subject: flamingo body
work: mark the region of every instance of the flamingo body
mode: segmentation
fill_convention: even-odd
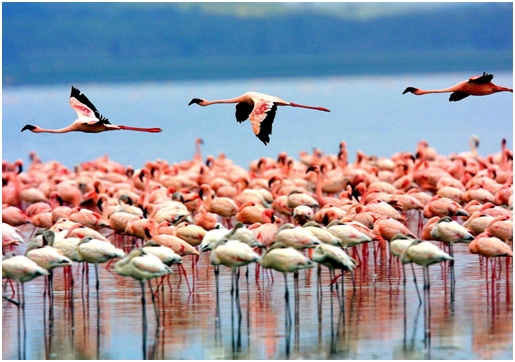
[[[513,253],[509,245],[504,242],[498,238],[492,235],[487,232],[483,232],[476,237],[469,245],[469,250],[474,254],[478,254],[488,258],[505,256],[506,257],[513,257]]]
[[[2,260],[2,279],[7,278],[11,279],[18,283],[24,283],[30,281],[36,277],[44,275],[48,275],[48,271],[41,267],[29,258],[25,256],[17,255],[19,256],[13,256]]]
[[[349,256],[345,251],[338,247],[327,244],[321,244],[316,247],[313,255],[312,260],[321,264],[325,266],[331,270],[337,269],[346,270],[352,270],[356,267],[357,263],[354,259]]]
[[[147,253],[141,249],[133,249],[128,255],[115,264],[115,270],[119,275],[128,276],[141,281],[145,281],[154,278],[173,273],[173,271],[166,265],[162,262],[160,258],[152,254]]]
[[[125,254],[122,250],[117,248],[110,243],[87,236],[82,239],[77,246],[79,254],[83,261],[95,264],[104,263],[115,257],[123,258]]]
[[[237,240],[230,240],[224,239],[220,240],[212,251],[210,257],[211,265],[224,265],[228,267],[234,267],[243,266],[253,262],[259,261],[260,257],[249,245]]]
[[[265,268],[271,268],[284,273],[292,273],[302,269],[310,268],[314,268],[314,262],[305,256],[299,251],[292,247],[285,247],[285,244],[277,243],[273,246],[261,257],[260,264]]]

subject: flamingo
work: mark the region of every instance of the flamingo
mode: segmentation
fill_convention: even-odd
[[[19,358],[22,359],[21,346],[21,335],[20,322],[21,312],[23,312],[23,321],[24,339],[25,341],[26,322],[24,308],[25,304],[24,287],[24,283],[30,281],[39,276],[48,275],[48,271],[37,264],[26,256],[17,255],[9,255],[4,259],[2,261],[2,279],[8,278],[13,280],[17,283],[18,297],[18,301],[17,303],[6,297],[3,298],[15,303],[18,308],[18,348]],[[21,287],[21,294],[20,291],[20,285]]]
[[[389,240],[389,247],[390,253],[400,259],[405,250],[410,246],[415,238],[410,235],[406,235],[399,233]],[[403,275],[404,297],[404,307],[406,304],[406,297],[405,293],[406,289],[406,275],[405,266],[406,262],[402,261]],[[413,278],[419,301],[420,305],[422,302],[419,291],[414,268],[412,263],[410,263],[412,268]]]
[[[342,297],[341,306],[344,307],[344,285],[343,272],[347,270],[351,272],[357,267],[357,261],[349,256],[346,252],[339,247],[328,244],[320,244],[315,248],[312,260],[327,267],[330,271],[331,281],[330,286],[332,292],[332,285],[338,277],[342,277]],[[334,269],[338,269],[342,270],[342,274],[336,277]]]
[[[279,241],[280,242],[274,242],[262,257],[259,262],[263,268],[272,268],[284,274],[285,282],[285,304],[286,324],[291,326],[291,317],[289,305],[289,293],[287,279],[287,273],[295,273],[303,269],[313,268],[315,264],[313,261],[306,257],[299,251]],[[296,290],[294,295],[297,295]]]
[[[292,218],[296,221],[298,225],[302,226],[308,222],[313,220],[314,216],[314,212],[312,208],[306,205],[300,205],[294,208]]]
[[[451,257],[454,257],[453,248],[453,244],[459,242],[465,243],[469,243],[474,240],[474,236],[470,233],[468,229],[456,221],[452,220],[450,216],[444,216],[437,221],[432,228],[430,235],[435,238],[435,239],[449,244],[449,253]],[[454,261],[452,260],[450,261],[451,273],[451,281],[454,285],[455,282],[454,267]]]
[[[493,281],[495,277],[494,258],[501,257],[513,257],[513,252],[510,246],[504,242],[500,239],[494,236],[487,231],[486,231],[479,234],[469,245],[469,249],[472,254],[479,254],[487,259],[486,266],[486,277],[488,281],[488,260],[491,259],[492,279]]]
[[[193,98],[188,105],[195,104],[202,106],[208,106],[213,104],[228,103],[236,103],[236,120],[240,123],[249,118],[254,132],[259,139],[266,145],[270,142],[270,136],[272,133],[272,126],[278,106],[288,106],[312,109],[321,111],[330,112],[330,110],[322,107],[308,106],[286,101],[280,98],[256,92],[248,92],[236,98],[211,101],[198,98]]]
[[[328,230],[322,225],[314,221],[308,221],[301,226],[310,232],[314,236],[323,243],[328,244],[335,246],[340,246],[340,239],[333,233]]]
[[[55,238],[55,233],[51,230],[42,231],[42,247],[27,249],[25,256],[32,260],[41,267],[49,271],[48,278],[48,295],[50,300],[53,301],[53,269],[57,267],[72,266],[72,261],[67,257],[66,257],[62,251],[53,247],[53,245]]]
[[[430,265],[447,260],[454,260],[453,258],[435,245],[428,241],[423,241],[416,239],[405,249],[400,258],[403,263],[409,263],[413,262],[423,267],[424,288],[424,306],[425,328],[425,342],[429,344],[430,336],[430,320],[431,316],[430,297],[430,280],[428,268]]]
[[[104,263],[114,258],[122,258],[126,255],[122,250],[115,247],[115,246],[108,242],[92,238],[91,236],[85,236],[79,243],[77,247],[79,255],[83,262],[94,263],[95,268],[97,299],[98,300],[99,285],[98,272],[98,263]]]
[[[468,79],[448,88],[435,90],[424,90],[413,87],[407,87],[403,93],[404,94],[409,92],[418,95],[433,93],[448,93],[452,92],[448,101],[459,101],[471,95],[476,96],[482,96],[504,91],[513,92],[513,89],[496,85],[491,82],[494,76],[485,72],[480,76],[473,76]]]
[[[171,269],[161,261],[159,257],[155,255],[147,253],[142,249],[138,248],[132,250],[129,254],[115,264],[115,271],[120,275],[125,276],[129,276],[140,281],[142,296],[141,300],[142,304],[143,346],[143,358],[146,359],[146,345],[147,325],[145,303],[145,293],[144,282],[153,278],[167,275],[173,273]]]
[[[60,129],[45,129],[41,127],[28,124],[21,129],[22,132],[28,130],[34,133],[64,133],[76,131],[88,133],[97,133],[106,131],[121,130],[125,130],[145,132],[161,132],[162,128],[144,128],[120,125],[114,125],[109,122],[107,118],[101,115],[96,108],[80,90],[72,86],[70,98],[70,105],[77,113],[78,119],[68,126]]]

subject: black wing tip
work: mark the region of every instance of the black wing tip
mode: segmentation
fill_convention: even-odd
[[[267,112],[267,115],[265,119],[261,122],[260,127],[260,132],[256,135],[266,146],[270,141],[270,136],[272,133],[272,125],[274,121],[277,109],[277,105],[275,102],[271,109]]]
[[[31,131],[36,128],[35,126],[27,124],[27,125],[24,126],[21,130],[22,133],[24,131],[27,130]]]
[[[449,98],[449,102],[454,102],[459,101],[469,96],[470,95],[464,92],[452,92]]]
[[[71,92],[70,97],[75,97],[75,98],[79,96],[80,96],[81,93],[80,90],[72,85],[71,88]]]
[[[270,138],[268,136],[264,137],[265,136],[256,135],[256,137],[257,137],[262,141],[265,146],[267,146],[270,141]]]

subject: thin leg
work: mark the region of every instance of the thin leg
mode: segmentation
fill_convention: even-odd
[[[142,304],[142,345],[143,359],[147,360],[146,359],[146,352],[147,346],[146,348],[147,336],[147,322],[146,318],[145,297],[145,292],[144,281],[140,281],[142,296],[141,300]]]
[[[413,279],[415,286],[417,294],[419,301],[419,305],[422,304],[422,298],[421,298],[419,290],[417,281],[415,272],[413,263],[411,263],[411,267],[413,275]],[[405,275],[404,263],[403,265],[403,272]]]
[[[23,329],[23,346],[22,351],[23,355],[23,359],[26,359],[26,325],[25,306],[25,300],[24,283],[22,283],[21,286],[21,301],[22,299],[21,307],[22,311]]]

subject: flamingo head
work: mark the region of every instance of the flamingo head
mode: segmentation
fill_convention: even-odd
[[[25,131],[26,130],[30,130],[28,131],[34,132],[34,130],[38,127],[31,125],[28,124],[24,126],[21,130],[21,132]]]
[[[201,104],[205,101],[202,99],[198,98],[194,98],[189,102],[188,106],[193,105],[191,104],[196,104],[203,105]]]
[[[412,87],[408,87],[404,90],[403,94],[408,93],[408,92],[416,94],[416,93],[418,90],[418,88]]]

